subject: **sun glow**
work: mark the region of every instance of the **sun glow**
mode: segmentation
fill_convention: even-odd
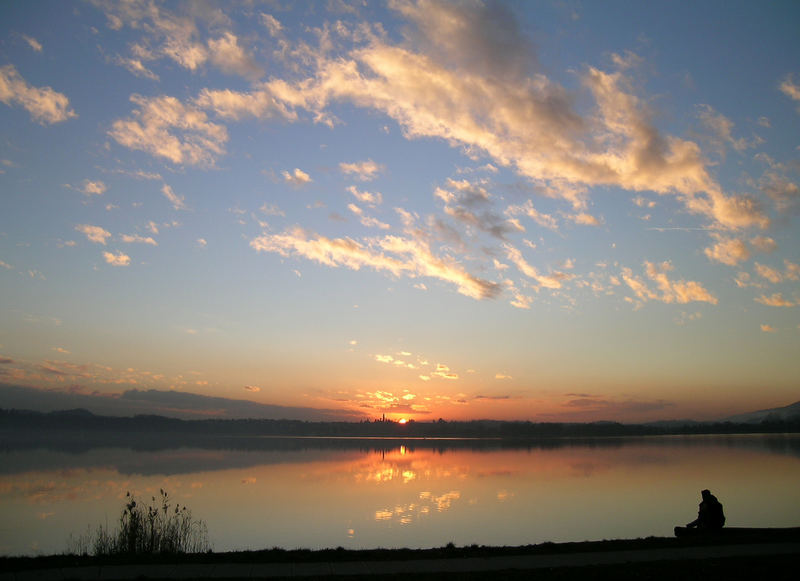
[[[406,424],[408,421],[408,419],[404,418],[402,418],[397,422],[401,424]]]

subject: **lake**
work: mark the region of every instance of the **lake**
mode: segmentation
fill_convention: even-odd
[[[702,488],[710,488],[724,505],[728,526],[800,526],[800,434],[783,435],[679,436],[542,441],[519,444],[477,440],[287,439],[253,438],[224,440],[214,449],[193,447],[108,448],[85,443],[73,449],[62,446],[19,447],[4,445],[0,457],[0,555],[32,555],[64,552],[70,535],[79,535],[100,524],[116,526],[128,490],[147,501],[162,488],[206,523],[214,551],[272,548],[312,548],[439,547],[448,543],[504,545],[672,535],[673,526],[694,520]]]

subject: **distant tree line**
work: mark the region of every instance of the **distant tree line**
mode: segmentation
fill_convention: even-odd
[[[402,424],[394,421],[332,422],[310,422],[297,420],[221,419],[184,420],[155,415],[139,415],[131,417],[99,416],[85,410],[72,410],[46,413],[24,410],[0,410],[0,434],[6,430],[39,431],[67,431],[89,434],[93,432],[181,434],[204,436],[260,436],[382,438],[463,438],[498,439],[585,438],[659,435],[701,434],[800,433],[800,414],[787,419],[772,415],[759,423],[738,423],[726,422],[670,424],[625,424],[614,422],[571,423],[489,420],[455,421],[436,420],[428,422],[412,421]]]

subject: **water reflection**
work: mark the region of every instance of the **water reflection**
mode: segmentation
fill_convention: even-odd
[[[307,439],[234,442],[214,449],[180,448],[145,451],[120,448],[90,448],[78,453],[63,453],[48,447],[7,448],[0,456],[0,554],[13,554],[62,551],[68,534],[85,532],[87,526],[116,522],[127,490],[145,497],[163,488],[207,523],[215,550],[280,547],[419,547],[455,544],[511,544],[671,534],[672,527],[695,517],[697,492],[704,487],[716,491],[725,506],[730,526],[800,526],[800,493],[795,484],[800,478],[800,436],[772,436],[669,437],[526,443],[516,446],[495,442],[461,441],[328,441]]]

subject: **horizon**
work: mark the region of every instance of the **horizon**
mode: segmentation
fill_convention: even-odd
[[[140,416],[154,416],[185,421],[200,420],[241,420],[300,421],[314,423],[342,422],[346,423],[377,422],[383,421],[403,424],[411,422],[434,423],[439,421],[452,422],[532,422],[523,418],[496,419],[487,417],[463,418],[428,418],[416,419],[404,416],[393,418],[387,416],[354,415],[342,410],[293,407],[259,403],[244,399],[230,399],[185,392],[174,392],[130,389],[120,394],[61,394],[58,400],[42,398],[39,389],[33,388],[0,384],[0,410],[43,413],[55,413],[85,411],[97,416],[129,418]],[[701,420],[686,418],[664,417],[643,422],[628,422],[606,419],[580,420],[545,420],[531,423],[616,423],[632,425],[665,422],[711,423],[733,421],[753,422],[749,420],[737,420],[737,415]],[[774,408],[750,410],[738,415],[746,416],[783,409],[799,405],[799,401]]]
[[[72,397],[114,401],[130,410],[167,403],[135,401],[124,395],[132,389],[218,398],[345,417],[553,422],[705,420],[785,406],[800,399],[800,40],[796,33],[800,5],[711,2],[693,5],[523,3],[398,0],[381,3],[262,4],[257,3],[52,2],[44,13],[35,4],[8,1],[0,6],[0,290],[0,384],[38,390],[32,397],[50,405]]]

